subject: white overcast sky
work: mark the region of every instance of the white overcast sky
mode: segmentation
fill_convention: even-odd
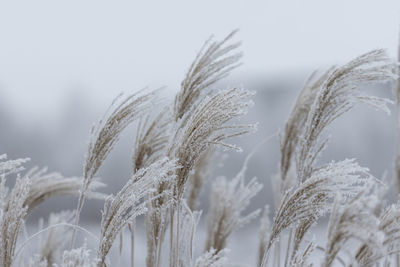
[[[400,1],[333,0],[329,1],[317,0],[288,1],[276,0],[252,1],[215,0],[189,1],[98,1],[73,0],[65,1],[0,1],[0,97],[5,98],[15,113],[47,113],[57,108],[62,102],[69,90],[82,90],[82,95],[91,96],[94,104],[103,105],[121,91],[131,91],[146,86],[157,87],[165,85],[176,91],[188,66],[199,48],[212,33],[220,39],[236,27],[241,30],[235,39],[243,41],[244,65],[235,73],[244,76],[248,74],[267,77],[297,71],[309,71],[332,64],[341,63],[365,51],[376,48],[387,48],[392,55],[396,53],[400,16]]]

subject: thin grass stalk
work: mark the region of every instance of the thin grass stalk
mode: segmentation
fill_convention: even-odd
[[[279,239],[279,242],[278,242],[276,247],[274,248],[276,249],[275,252],[275,257],[274,257],[276,261],[276,265],[274,266],[281,266],[280,261],[281,255],[280,257],[281,247],[281,243]]]
[[[35,238],[39,236],[39,237],[44,233],[52,229],[60,227],[69,227],[73,229],[79,230],[86,234],[98,242],[100,241],[98,237],[94,234],[81,226],[63,222],[61,223],[54,224],[42,229],[39,231],[33,234],[21,244],[15,254],[15,258],[18,258],[23,251],[25,247],[26,246]]]
[[[396,98],[397,116],[397,146],[395,161],[395,172],[396,182],[397,188],[398,198],[400,198],[400,80],[397,80],[396,84],[395,93]],[[397,60],[399,64],[400,61],[400,33],[399,35],[399,39],[397,55]],[[397,74],[400,74],[400,68],[398,65],[396,69]]]
[[[86,192],[82,191],[81,192],[79,195],[78,204],[76,210],[76,215],[74,219],[74,225],[78,226],[80,218],[80,214],[82,210],[85,200],[85,193]],[[75,242],[76,231],[75,228],[72,232],[72,234],[70,246],[70,251],[73,247]]]
[[[289,231],[287,246],[286,248],[285,265],[283,266],[287,267],[289,262],[289,257],[291,245],[293,235],[293,231],[291,227]]]
[[[397,194],[397,198],[400,199],[400,81],[399,78],[396,82],[396,86],[394,90],[395,95],[396,99],[396,112],[397,110],[396,127],[397,131],[396,140],[397,144],[395,160],[395,174],[396,184]],[[400,61],[400,33],[398,37],[399,38],[398,42],[397,51],[397,63],[399,63]],[[400,265],[400,255],[396,253],[395,258],[395,263],[397,267],[399,267]],[[400,75],[400,66],[397,66],[396,71],[397,74]]]
[[[170,267],[174,267],[178,266],[179,262],[179,244],[180,232],[180,228],[181,204],[181,199],[178,199],[172,206],[170,212],[171,219],[170,226],[170,259]]]
[[[135,242],[135,229],[136,219],[133,219],[133,221],[129,223],[128,222],[128,226],[130,233],[131,244],[130,251],[130,259],[131,267],[134,267],[134,260]]]

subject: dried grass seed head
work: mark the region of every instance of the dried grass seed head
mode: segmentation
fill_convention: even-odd
[[[356,58],[343,66],[332,70],[329,75],[325,75],[326,79],[322,84],[320,89],[316,95],[314,102],[309,112],[300,137],[296,153],[296,165],[299,183],[310,177],[316,159],[327,144],[327,140],[320,141],[320,134],[332,121],[353,107],[356,102],[365,102],[370,104],[385,111],[389,111],[387,104],[390,100],[363,95],[357,88],[360,84],[392,81],[396,77],[393,73],[394,63],[386,54],[384,50],[374,50]]]
[[[25,174],[25,177],[29,177],[32,181],[29,193],[24,205],[28,206],[28,214],[30,212],[44,201],[48,199],[56,196],[79,195],[82,186],[83,180],[81,177],[64,177],[59,173],[55,172],[47,173],[47,168],[38,169],[40,168],[35,167]],[[100,199],[104,199],[105,195],[96,191],[105,186],[105,184],[95,179],[89,186],[86,196],[89,198]]]
[[[133,164],[133,171],[135,172],[141,168],[146,167],[154,162],[163,155],[165,149],[168,143],[170,125],[173,120],[169,117],[172,116],[169,108],[165,107],[151,122],[150,119],[150,114],[140,120],[136,136],[134,147],[134,152],[132,160]]]
[[[270,238],[269,248],[282,231],[292,225],[295,225],[305,219],[312,221],[307,224],[313,223],[324,214],[330,210],[330,206],[328,200],[333,199],[338,193],[346,199],[356,194],[364,188],[364,183],[373,178],[368,172],[368,169],[360,167],[354,160],[345,160],[338,162],[333,162],[325,165],[314,170],[310,177],[307,179],[296,188],[291,191],[287,191],[284,195],[281,204],[278,209],[275,216]]]
[[[325,251],[325,257],[323,266],[331,266],[336,257],[341,249],[348,240],[353,239],[360,241],[362,245],[368,246],[370,250],[380,254],[384,235],[379,228],[379,219],[376,214],[376,209],[380,204],[380,202],[374,194],[368,194],[368,189],[357,194],[350,202],[343,205],[339,195],[335,202],[328,225],[328,239]]]
[[[97,254],[99,261],[99,266],[103,265],[106,257],[115,239],[120,232],[131,220],[147,211],[146,205],[151,199],[145,197],[151,196],[155,189],[157,184],[168,179],[172,179],[171,174],[173,174],[177,166],[175,161],[163,158],[150,165],[149,167],[141,169],[132,176],[132,177],[125,185],[115,196],[111,196],[107,198],[104,207],[101,225],[101,235],[100,242]]]
[[[174,109],[175,121],[177,121],[183,117],[194,105],[203,92],[216,82],[225,77],[229,74],[229,72],[240,65],[239,61],[243,54],[235,50],[240,46],[240,42],[228,44],[231,40],[237,31],[237,30],[229,34],[226,38],[219,42],[218,41],[214,41],[210,38],[203,46],[192,63],[184,79],[181,84],[181,89],[175,98]]]
[[[155,102],[158,90],[150,91],[145,89],[127,97],[118,104],[120,96],[115,99],[110,107],[111,111],[104,116],[91,130],[91,139],[88,146],[88,150],[84,166],[85,190],[117,141],[121,132],[133,121],[139,118],[147,113]]]
[[[228,122],[243,115],[247,112],[248,107],[252,105],[252,101],[247,100],[253,95],[250,91],[233,88],[233,89],[221,91],[212,96],[207,96],[198,104],[194,110],[186,114],[187,118],[183,121],[183,125],[178,123],[175,133],[170,142],[168,153],[170,157],[177,158],[181,168],[177,170],[177,179],[174,188],[174,193],[177,199],[181,198],[185,189],[185,185],[189,175],[200,156],[210,145],[221,145],[228,148],[237,149],[234,145],[227,144],[224,141],[229,138],[242,135],[250,132],[254,130],[254,125],[227,125]]]
[[[246,185],[244,178],[246,164],[243,168],[231,181],[227,181],[225,177],[220,177],[213,183],[210,198],[210,207],[208,215],[207,231],[206,252],[212,248],[216,249],[217,252],[225,248],[228,238],[232,233],[258,216],[261,210],[256,210],[246,215],[243,215],[244,210],[248,207],[252,198],[262,189],[262,185],[258,183],[256,178],[251,179]]]

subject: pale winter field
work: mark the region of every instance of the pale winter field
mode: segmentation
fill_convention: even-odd
[[[224,84],[221,80],[241,65],[242,55],[235,31],[222,40],[208,39],[189,67],[178,91],[171,95],[163,89],[144,89],[129,95],[119,95],[91,129],[84,153],[82,176],[72,167],[66,170],[73,173],[73,177],[30,165],[35,159],[1,156],[0,262],[2,266],[269,266],[374,266],[398,266],[400,208],[395,199],[398,192],[399,168],[396,148],[396,120],[389,116],[396,106],[397,86],[397,64],[383,49],[373,50],[357,57],[345,64],[312,74],[299,90],[289,88],[298,84],[279,81],[252,81],[247,84],[253,91],[245,89],[233,79]],[[71,146],[72,131],[63,132],[66,143],[54,147],[71,166],[80,147]],[[17,136],[5,130],[3,140],[14,140]],[[84,114],[85,104],[71,109]],[[12,119],[4,114],[3,121],[12,125]],[[41,148],[35,153],[45,155],[46,150]],[[53,158],[54,165],[66,163]],[[75,121],[76,116],[70,114],[68,120]],[[40,145],[39,138],[32,151]],[[393,88],[395,98],[389,93]]]

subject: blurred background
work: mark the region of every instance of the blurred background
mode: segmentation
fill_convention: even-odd
[[[243,121],[260,123],[257,133],[233,141],[243,147],[244,153],[230,153],[222,168],[215,168],[213,176],[223,174],[231,178],[237,172],[248,152],[268,136],[275,135],[268,142],[260,146],[250,163],[248,178],[255,176],[265,185],[263,190],[255,199],[250,208],[259,208],[272,201],[270,179],[277,171],[279,159],[279,131],[283,129],[296,97],[308,76],[315,70],[324,70],[334,64],[342,64],[360,54],[375,48],[386,48],[391,56],[396,57],[399,30],[400,2],[395,0],[379,1],[316,1],[271,1],[86,1],[1,1],[0,6],[0,154],[5,153],[11,158],[30,157],[32,161],[27,166],[48,166],[50,171],[57,171],[67,176],[80,176],[91,126],[105,111],[115,96],[122,92],[129,94],[147,86],[151,88],[166,86],[165,92],[172,99],[191,62],[206,39],[213,34],[218,41],[234,29],[240,29],[234,40],[242,41],[243,65],[215,87],[222,88],[240,86],[256,91],[255,104]],[[390,116],[361,105],[335,122],[327,131],[333,137],[320,162],[356,157],[362,166],[368,166],[375,176],[380,177],[385,173],[391,178],[395,143],[395,112]],[[120,141],[98,173],[109,186],[103,192],[112,193],[117,191],[131,175],[131,159],[135,130],[135,124],[124,132]],[[76,206],[76,198],[61,198],[43,204],[29,220],[33,222],[52,211]],[[90,223],[98,220],[103,203],[88,200],[82,215],[82,222]],[[390,84],[366,88],[367,92],[393,99]],[[202,197],[202,208],[207,209],[207,188]]]

